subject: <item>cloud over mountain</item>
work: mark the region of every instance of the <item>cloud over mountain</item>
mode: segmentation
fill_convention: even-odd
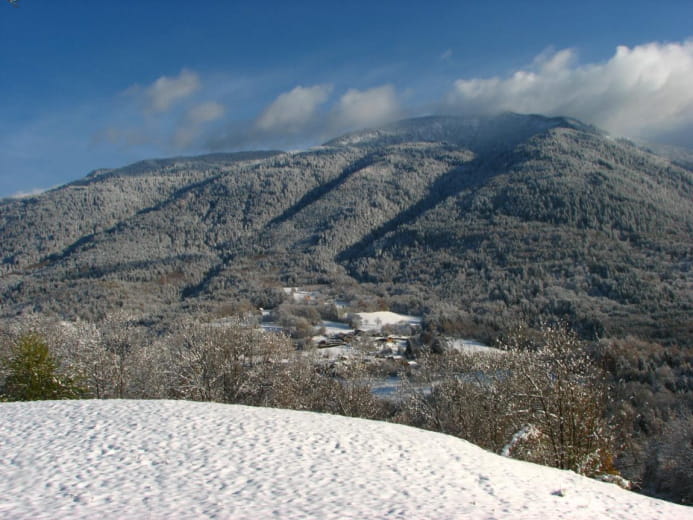
[[[99,134],[100,142],[116,143],[127,148],[160,143],[172,150],[222,150],[264,148],[288,148],[310,146],[346,132],[378,126],[408,116],[434,113],[469,115],[494,113],[503,111],[574,117],[618,135],[693,147],[693,40],[676,43],[649,43],[632,47],[619,46],[608,60],[598,63],[580,63],[575,49],[549,50],[537,56],[532,64],[507,76],[461,78],[440,86],[448,93],[431,95],[405,88],[400,91],[390,82],[364,88],[353,84],[299,83],[286,90],[273,93],[264,104],[246,111],[237,95],[222,95],[192,69],[182,69],[177,76],[162,76],[148,85],[129,89],[139,102],[138,127],[128,129],[123,125],[110,125],[107,133]],[[442,54],[441,59],[450,59],[451,50]],[[209,101],[200,103],[202,96]]]
[[[319,84],[310,86],[300,85],[280,94],[262,110],[259,116],[251,122],[228,122],[226,134],[210,136],[206,144],[212,149],[222,149],[231,148],[304,145],[308,143],[315,144],[335,135],[350,131],[378,125],[396,120],[403,115],[395,88],[388,84],[362,90],[349,88],[338,98],[331,98],[334,87],[330,84]]]
[[[219,119],[225,114],[225,107],[217,102],[210,101],[193,106],[187,111],[183,120],[176,131],[173,140],[176,147],[180,148],[184,148],[192,143],[196,137],[200,134],[205,124]]]
[[[146,109],[149,112],[158,113],[165,112],[176,102],[189,96],[198,90],[201,86],[198,75],[194,72],[184,68],[177,77],[160,76],[153,84],[146,88],[146,98],[147,102]]]
[[[333,111],[333,123],[338,131],[367,127],[384,123],[394,120],[399,116],[400,112],[395,89],[392,85],[384,85],[365,90],[349,89],[340,99]]]
[[[255,128],[260,131],[268,133],[281,132],[297,133],[312,121],[319,106],[326,102],[332,89],[332,85],[316,85],[309,87],[305,87],[298,85],[290,91],[281,94],[264,110],[255,123]]]
[[[604,63],[578,64],[575,50],[566,49],[539,55],[530,70],[518,70],[508,77],[458,79],[447,96],[446,105],[454,110],[466,112],[489,112],[507,110],[525,113],[574,116],[617,134],[635,137],[652,138],[693,126],[693,40],[682,43],[650,43],[633,47],[619,46],[613,56]]]

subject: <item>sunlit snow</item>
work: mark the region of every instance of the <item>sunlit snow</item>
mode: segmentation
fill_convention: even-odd
[[[669,520],[691,518],[691,509],[639,495],[568,472],[555,470],[496,456],[459,439],[399,425],[320,414],[217,404],[170,401],[91,400],[0,404],[0,519],[218,518],[251,519],[275,518],[366,519],[372,518],[465,519],[511,518],[630,519],[660,518]]]
[[[401,324],[406,324],[416,326],[420,326],[422,321],[420,317],[404,315],[388,311],[378,311],[374,312],[363,312],[355,313],[359,316],[361,323],[359,328],[366,331],[375,330],[380,330],[382,326]]]

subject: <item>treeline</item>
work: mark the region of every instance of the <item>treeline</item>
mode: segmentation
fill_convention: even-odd
[[[630,336],[620,339],[604,339],[597,343],[595,352],[598,362],[609,373],[614,389],[614,402],[619,404],[619,413],[625,418],[630,436],[619,461],[622,472],[641,484],[644,490],[653,495],[668,498],[688,504],[693,504],[693,440],[693,354],[691,350],[672,346],[665,347],[660,344]]]
[[[183,319],[166,331],[155,334],[144,324],[125,315],[113,316],[99,323],[50,321],[35,319],[24,320],[3,331],[0,343],[0,392],[6,400],[20,400],[76,397],[106,399],[110,398],[183,399],[284,407],[374,418],[382,415],[381,404],[371,395],[369,387],[354,377],[347,377],[334,367],[320,364],[308,353],[296,350],[290,338],[281,334],[265,333],[254,324],[240,319],[228,318],[220,322],[202,323]],[[41,388],[48,388],[47,393],[41,395]]]

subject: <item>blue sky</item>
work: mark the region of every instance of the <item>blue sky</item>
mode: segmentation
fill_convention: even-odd
[[[0,197],[29,193],[76,180],[95,168],[123,166],[138,159],[244,149],[297,149],[315,145],[344,132],[405,117],[437,113],[472,114],[505,110],[577,117],[619,135],[693,146],[693,1],[543,1],[315,2],[132,0],[106,1],[20,0],[18,9],[3,1],[0,14]]]

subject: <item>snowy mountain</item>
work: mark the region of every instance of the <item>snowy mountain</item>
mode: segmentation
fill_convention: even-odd
[[[370,519],[400,518],[417,519],[478,519],[501,518],[526,519],[690,519],[692,509],[649,498],[571,473],[499,457],[456,438],[393,424],[312,413],[182,401],[56,401],[0,404],[0,519],[11,519],[212,518],[257,519],[271,518]]]
[[[0,318],[28,311],[50,312],[70,318],[96,319],[116,309],[132,310],[154,320],[171,319],[193,307],[209,312],[229,301],[247,300],[255,307],[266,307],[265,291],[288,286],[319,285],[341,288],[359,287],[366,294],[378,294],[406,313],[437,315],[449,307],[471,313],[466,325],[473,328],[481,315],[495,331],[520,315],[562,317],[588,337],[634,335],[669,344],[690,344],[693,335],[689,319],[692,296],[693,172],[687,166],[568,118],[506,113],[492,118],[434,117],[412,119],[338,138],[319,148],[299,153],[261,152],[146,161],[117,170],[100,171],[84,179],[29,199],[0,201]]]

